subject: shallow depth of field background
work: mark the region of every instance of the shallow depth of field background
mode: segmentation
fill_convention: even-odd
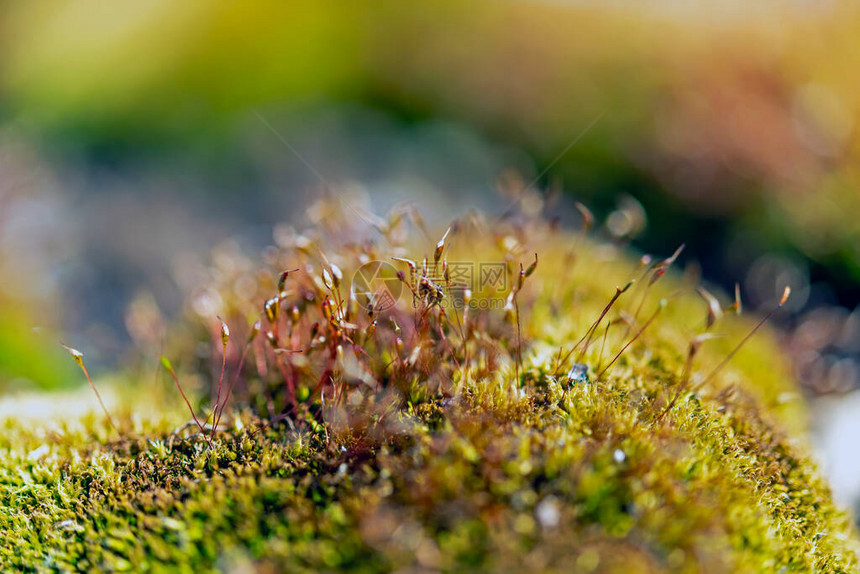
[[[306,208],[324,194],[336,194],[376,214],[407,200],[436,226],[470,207],[499,212],[498,185],[528,185],[557,194],[550,215],[573,227],[579,223],[573,201],[585,202],[600,217],[599,235],[639,251],[664,256],[686,242],[681,264],[698,268],[707,284],[729,291],[738,282],[749,310],[771,303],[786,283],[793,288],[792,302],[777,322],[801,384],[813,403],[815,444],[840,501],[852,507],[860,495],[856,450],[860,408],[860,9],[845,2],[801,1],[750,6],[740,2],[653,3],[561,1],[359,3],[324,1],[242,3],[236,0],[120,3],[29,0],[0,6],[0,318],[0,404],[27,392],[78,385],[80,377],[57,342],[64,339],[84,351],[96,371],[126,366],[141,346],[156,345],[139,320],[169,321],[180,316],[185,284],[212,250],[260,249],[282,225],[307,226]]]

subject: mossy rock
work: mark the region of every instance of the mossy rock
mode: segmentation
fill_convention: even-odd
[[[855,533],[805,452],[803,405],[770,334],[760,331],[715,377],[705,378],[754,325],[743,317],[723,317],[711,329],[727,336],[704,342],[685,376],[689,344],[704,328],[707,308],[690,278],[669,274],[645,289],[654,274],[615,248],[554,230],[539,222],[456,225],[443,249],[449,261],[506,261],[510,264],[509,286],[518,284],[519,260],[528,267],[537,251],[541,262],[506,310],[476,311],[468,318],[426,303],[432,292],[419,292],[417,312],[401,297],[397,329],[381,318],[373,335],[367,333],[371,318],[338,305],[336,291],[347,293],[345,277],[363,260],[357,253],[401,256],[408,251],[385,226],[374,247],[357,242],[342,214],[328,214],[332,231],[282,238],[280,248],[266,251],[270,270],[259,274],[244,259],[218,257],[205,287],[222,292],[220,312],[229,324],[255,317],[275,288],[277,270],[298,266],[306,272],[286,277],[280,336],[297,341],[305,353],[281,355],[298,390],[293,408],[277,369],[248,368],[215,435],[184,424],[181,399],[144,384],[125,385],[114,431],[101,416],[6,421],[0,444],[0,562],[4,571],[110,571],[245,572],[354,571],[775,572],[840,572],[856,570]],[[218,378],[219,322],[203,321],[212,335],[214,377],[204,361],[179,377],[190,391],[204,396]],[[614,323],[604,341],[604,321],[589,342],[561,360],[596,320],[616,290],[633,276],[646,279],[620,296],[606,316]],[[335,311],[316,298],[299,313],[328,315],[328,326],[290,314],[291,297],[308,297],[308,289],[332,295]],[[272,421],[260,397],[284,402],[286,414]],[[274,368],[276,355],[255,343],[246,349]],[[232,288],[240,276],[262,277],[251,293]],[[233,367],[245,333],[233,333],[228,356]],[[332,390],[321,400],[313,387],[316,380]],[[648,323],[661,297],[669,304]],[[315,243],[327,252],[324,259],[308,246]],[[568,377],[574,360],[586,365]],[[320,377],[321,363],[334,365]],[[632,340],[609,369],[610,360]]]

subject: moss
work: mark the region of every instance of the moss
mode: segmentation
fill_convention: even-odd
[[[255,567],[258,571],[413,570],[630,572],[849,571],[856,569],[855,534],[804,451],[802,405],[769,334],[755,337],[720,374],[697,389],[684,387],[675,406],[662,415],[682,381],[687,344],[703,327],[706,308],[686,278],[668,275],[649,290],[629,290],[607,316],[615,322],[603,344],[602,332],[580,357],[589,370],[572,379],[565,376],[577,354],[559,366],[559,348],[568,349],[587,331],[618,286],[643,271],[615,249],[530,222],[500,226],[494,237],[457,227],[445,247],[448,260],[511,260],[515,285],[518,260],[537,250],[541,262],[507,311],[474,312],[463,331],[464,318],[430,305],[418,312],[432,328],[409,331],[410,308],[401,307],[396,328],[379,318],[373,338],[366,336],[371,317],[333,313],[328,328],[313,313],[327,313],[320,298],[286,320],[278,337],[297,339],[305,353],[290,357],[285,372],[302,391],[292,409],[274,353],[255,343],[249,347],[262,363],[245,368],[233,404],[213,438],[185,423],[178,396],[166,401],[143,385],[127,386],[116,433],[96,416],[31,424],[21,420],[7,420],[0,441],[0,560],[5,571],[136,570],[200,572]],[[218,257],[205,287],[221,292],[228,324],[258,316],[269,286],[266,272],[251,297],[229,292],[239,276],[256,276],[245,260]],[[282,303],[284,313],[309,284],[334,296],[333,276],[314,275],[306,240],[321,243],[323,236],[294,237],[268,256],[274,269],[301,267],[307,275],[288,278]],[[716,326],[727,337],[705,343],[694,364],[694,382],[711,370],[752,326],[744,318],[726,317]],[[202,320],[203,329],[194,329],[215,352],[179,378],[202,396],[218,379],[219,324]],[[648,315],[661,297],[670,305],[601,378],[597,374],[645,322],[635,318],[640,299]],[[330,262],[347,251],[355,238],[346,234],[338,245],[326,245]],[[159,415],[143,421],[140,414],[149,402]],[[311,332],[327,341],[317,347],[310,343]],[[237,348],[228,363],[238,369]],[[387,247],[402,255],[403,244]]]

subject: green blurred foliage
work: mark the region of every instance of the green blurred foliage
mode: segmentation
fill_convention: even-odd
[[[56,128],[58,132],[95,140],[120,139],[138,143],[207,136],[237,111],[274,97],[290,100],[317,98],[351,88],[360,76],[360,28],[355,27],[348,7],[335,2],[280,3],[190,2],[179,4],[168,2],[106,6],[93,2],[20,4],[6,9],[4,84],[15,113],[27,121]]]
[[[66,362],[55,341],[50,340],[50,329],[45,332],[33,328],[36,323],[25,304],[0,296],[0,313],[3,323],[0,333],[0,390],[24,390],[33,384],[46,389],[63,387],[74,380],[70,361]]]
[[[858,8],[848,3],[735,8],[718,3],[658,6],[499,2],[292,2],[243,3],[233,0],[107,5],[91,1],[43,1],[5,5],[2,47],[3,90],[8,115],[54,138],[113,150],[144,145],[179,148],[197,142],[223,141],[236,133],[252,107],[273,105],[297,109],[309,102],[362,101],[413,119],[440,117],[456,119],[498,139],[522,146],[546,166],[599,116],[599,123],[553,167],[578,196],[600,207],[611,205],[619,191],[629,191],[642,201],[651,216],[650,248],[664,249],[682,239],[694,242],[751,230],[763,247],[805,255],[830,270],[828,279],[860,283],[860,234],[850,215],[860,209],[855,163],[858,153],[857,122],[860,94],[853,72],[860,63]],[[704,227],[714,220],[729,229]]]

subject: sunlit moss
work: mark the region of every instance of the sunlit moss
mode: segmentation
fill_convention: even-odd
[[[431,307],[418,314],[402,299],[395,328],[383,314],[369,338],[370,317],[360,311],[339,317],[321,298],[295,312],[291,304],[304,288],[331,294],[334,310],[353,266],[353,240],[342,213],[327,213],[332,230],[289,239],[267,257],[269,267],[250,298],[228,289],[250,266],[218,256],[206,285],[222,294],[220,313],[231,326],[231,345],[241,349],[242,320],[257,320],[275,288],[281,311],[262,327],[261,345],[297,343],[304,352],[282,356],[252,345],[272,371],[261,377],[256,366],[244,365],[242,381],[213,439],[188,422],[181,398],[137,384],[124,388],[114,432],[102,416],[31,422],[8,419],[0,437],[0,562],[6,570],[164,570],[197,572],[255,567],[262,571],[441,569],[445,570],[623,572],[849,571],[856,568],[855,535],[799,443],[804,427],[802,404],[767,332],[755,337],[712,382],[683,390],[675,406],[662,415],[680,383],[688,344],[705,326],[708,308],[687,279],[669,274],[647,292],[633,287],[606,316],[614,322],[603,341],[604,323],[580,359],[587,368],[568,378],[573,359],[559,361],[599,315],[618,286],[644,271],[614,248],[555,231],[535,221],[469,227],[461,222],[447,239],[446,260],[511,260],[515,285],[520,261],[527,267],[537,251],[541,262],[519,291],[520,333],[502,308],[465,317]],[[199,413],[210,403],[206,387],[220,380],[223,323],[213,317],[198,318],[200,340],[174,351],[210,345],[208,360],[178,373],[200,394]],[[727,336],[705,342],[693,366],[693,381],[701,381],[750,329],[752,321],[725,316],[713,328]],[[420,258],[422,249],[393,239],[391,229],[381,224],[382,237],[357,251]],[[632,320],[642,297],[644,318],[665,298],[667,308],[598,381],[597,374],[645,322]],[[279,359],[298,387],[292,396],[279,377]],[[277,286],[280,269],[303,269]],[[314,369],[332,357],[331,377]],[[427,320],[433,329],[410,328],[409,321]],[[318,313],[329,316],[329,325],[312,327]],[[322,379],[325,404],[312,387]],[[158,416],[142,417],[146,407],[157,407]],[[432,262],[435,242],[424,246]],[[327,253],[320,259],[311,242]],[[281,409],[288,414],[268,422]]]

